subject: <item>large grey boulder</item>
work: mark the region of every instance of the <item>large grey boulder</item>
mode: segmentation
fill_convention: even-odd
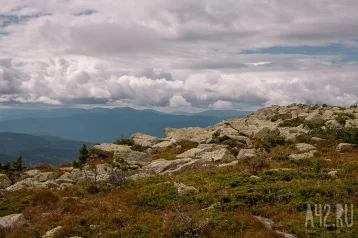
[[[194,127],[189,127],[187,128],[179,128],[181,129],[173,128],[165,128],[165,133],[168,138],[173,138],[178,141],[184,140],[188,140],[200,143],[207,140],[212,137],[212,133],[213,133],[210,129],[206,128]]]
[[[0,174],[0,189],[3,189],[9,187],[12,183],[12,181],[4,174]]]
[[[210,152],[205,152],[203,153],[198,156],[200,158],[200,162],[204,163],[222,161],[227,161],[229,162],[235,160],[234,154],[233,156],[228,149],[224,148],[222,149],[217,150]]]
[[[26,220],[23,214],[21,213],[17,214],[14,214],[2,217],[0,217],[0,228],[19,228],[23,227],[26,223]]]
[[[304,143],[299,143],[295,145],[295,147],[298,151],[299,152],[305,152],[313,150],[317,149],[316,148],[316,147],[312,145]]]
[[[159,174],[165,172],[166,170],[178,168],[177,167],[180,165],[188,163],[192,161],[194,159],[189,158],[185,158],[183,159],[169,160],[161,159],[155,160],[143,168],[145,171],[154,172],[155,174]]]
[[[32,179],[33,178],[28,178],[24,179],[6,188],[6,190],[10,192],[17,191],[23,189],[28,188],[32,186],[34,182]]]
[[[262,139],[260,140],[264,139],[268,137],[274,137],[279,135],[280,134],[280,130],[278,128],[274,128],[270,129],[269,127],[263,127],[263,128],[256,133],[255,132],[254,138],[257,139]]]
[[[178,158],[195,158],[196,156],[197,155],[205,150],[206,149],[197,148],[193,148],[189,150],[188,150],[183,153],[176,156]]]
[[[311,151],[298,154],[293,154],[289,155],[289,159],[295,160],[310,159],[315,157],[317,153],[317,151],[315,150],[311,150]]]
[[[130,164],[137,164],[142,166],[143,165],[147,164],[151,160],[149,155],[145,153],[137,151],[131,150],[130,146],[111,144],[112,143],[107,143],[105,144],[97,145],[93,147],[94,150],[97,155],[100,155],[108,157],[118,157],[122,158],[127,162]]]
[[[334,119],[335,120],[330,120],[325,123],[325,124],[327,127],[328,128],[333,128],[331,129],[337,128],[341,128],[343,127],[338,121]]]
[[[63,228],[60,226],[55,227],[54,229],[47,231],[45,235],[41,237],[44,238],[53,238],[56,232],[57,232]]]
[[[337,150],[350,149],[354,148],[355,146],[354,144],[346,143],[340,143],[336,148]]]
[[[37,169],[31,169],[33,170],[26,171],[23,173],[29,176],[33,177],[40,173],[41,172]]]
[[[49,181],[55,180],[57,178],[57,174],[54,172],[44,172],[42,173],[38,173],[33,179],[33,181],[40,182],[38,183]]]
[[[140,133],[136,133],[131,136],[131,138],[134,142],[136,146],[137,145],[145,147],[150,147],[154,145],[159,141],[157,137],[152,136]]]
[[[251,157],[255,156],[256,152],[255,149],[241,149],[238,154],[237,158],[242,159],[240,158]]]
[[[176,139],[172,138],[172,139],[160,142],[152,146],[152,149],[155,151],[164,151],[169,147],[175,145],[177,141]]]

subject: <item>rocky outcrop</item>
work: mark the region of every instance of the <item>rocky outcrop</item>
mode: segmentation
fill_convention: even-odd
[[[54,234],[63,228],[60,226],[56,227],[54,229],[47,231],[45,235],[41,237],[44,238],[52,238],[56,235]]]
[[[238,154],[237,158],[239,159],[247,157],[252,157],[256,155],[256,150],[254,149],[241,149]]]
[[[140,133],[136,133],[132,135],[131,138],[134,142],[135,145],[137,145],[145,147],[150,147],[154,145],[159,142],[159,139],[153,136],[148,135]]]
[[[346,143],[341,143],[335,148],[338,150],[351,149],[355,147],[355,146],[354,144]]]
[[[289,155],[289,159],[295,160],[310,159],[315,157],[318,152],[316,150],[313,150],[311,151],[297,154],[293,154]]]
[[[295,147],[298,151],[299,152],[304,152],[311,151],[316,149],[316,147],[312,145],[304,143],[299,143],[295,145]]]
[[[101,156],[110,157],[119,157],[124,159],[130,164],[146,165],[151,160],[147,153],[131,150],[130,146],[112,144],[108,143],[104,144],[96,145],[92,147],[96,154]]]
[[[191,186],[188,186],[182,183],[178,183],[174,182],[174,187],[176,187],[178,192],[178,195],[184,195],[190,193],[197,193],[198,191],[195,187]]]
[[[12,181],[4,174],[0,174],[0,189],[3,189],[9,187],[12,183]]]
[[[165,128],[164,132],[165,132],[166,137],[175,139],[176,141],[187,140],[193,141],[198,143],[205,142],[210,138],[212,133],[209,132],[213,131],[209,128],[190,127],[188,128],[179,128],[181,129],[173,128]]]
[[[14,214],[2,217],[0,217],[0,228],[19,228],[23,227],[26,223],[27,222],[23,214],[21,213],[17,214]]]

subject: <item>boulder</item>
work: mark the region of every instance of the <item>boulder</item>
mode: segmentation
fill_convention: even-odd
[[[343,126],[336,120],[330,120],[325,123],[325,124],[327,128],[332,128],[330,129],[337,128],[342,128]]]
[[[166,137],[173,138],[178,141],[184,140],[188,140],[200,143],[203,141],[207,141],[208,139],[212,137],[212,133],[209,129],[205,128],[195,127],[189,127],[187,128],[178,128],[180,129],[174,128],[165,128],[164,132],[165,132]]]
[[[350,149],[354,148],[355,146],[354,144],[346,143],[340,143],[336,148],[337,150]]]
[[[9,187],[12,183],[12,181],[4,174],[0,174],[0,189],[3,189]]]
[[[149,164],[143,168],[145,172],[146,171],[153,172],[153,173],[158,174],[165,172],[167,170],[171,169],[175,169],[180,165],[188,163],[192,161],[194,159],[189,158],[185,158],[183,159],[178,159],[169,161],[169,160],[162,159],[158,159],[153,161]]]
[[[26,220],[23,214],[21,213],[17,214],[14,214],[2,217],[0,217],[0,228],[19,228],[23,227],[26,223]]]
[[[312,136],[311,141],[317,142],[325,140],[324,139],[317,137],[313,137]]]
[[[31,187],[33,185],[33,181],[32,178],[27,178],[25,179],[20,181],[6,188],[7,191],[11,192],[16,191],[27,188]]]
[[[33,177],[40,173],[40,171],[36,169],[31,170],[27,171],[26,171],[23,173],[29,176]]]
[[[229,167],[234,166],[238,164],[238,161],[233,161],[229,163],[219,164],[218,167],[221,168]]]
[[[280,134],[280,130],[277,128],[271,129],[268,127],[264,127],[256,133],[254,134],[253,138],[262,140],[268,137],[274,137],[279,135]]]
[[[328,174],[329,175],[333,177],[335,177],[338,172],[337,170],[331,170],[333,171],[329,171]]]
[[[163,151],[167,149],[169,147],[176,144],[176,140],[174,139],[170,139],[172,140],[163,141],[152,146],[152,150],[153,149],[156,151]]]
[[[61,187],[54,181],[48,181],[39,183],[37,182],[33,183],[31,187],[29,188],[34,188],[51,189],[58,189]]]
[[[316,148],[316,147],[312,145],[304,143],[299,143],[295,145],[295,148],[300,152],[305,152],[309,151],[317,149]]]
[[[152,136],[140,133],[136,133],[131,136],[131,138],[134,142],[136,146],[137,145],[145,147],[150,147],[154,145],[159,141],[157,137]]]
[[[190,193],[196,193],[199,191],[194,187],[192,186],[188,186],[182,183],[178,183],[174,182],[174,185],[177,189],[179,195],[184,195]]]
[[[298,154],[293,154],[289,155],[289,159],[296,160],[307,159],[314,158],[317,153],[317,151],[315,150],[311,150],[311,151]]]
[[[210,152],[205,152],[199,155],[200,161],[204,163],[222,161],[231,161],[235,159],[235,157],[231,154],[229,150],[225,148],[217,150]]]
[[[237,158],[238,158],[241,159],[239,158],[251,157],[255,156],[256,152],[255,149],[241,149],[238,154]]]
[[[44,238],[53,238],[56,232],[62,229],[62,228],[61,226],[57,226],[57,227],[49,231],[48,230],[44,236],[41,237]]]
[[[315,121],[322,120],[319,109],[316,109],[316,110],[310,113],[305,119],[307,121]]]
[[[170,168],[167,170],[161,173],[159,173],[163,175],[168,174],[170,175],[175,174],[179,174],[189,169],[190,169],[201,167],[199,166],[203,164],[197,163],[197,162],[201,160],[197,159],[192,159],[192,160],[186,163],[180,164],[176,167]]]
[[[96,154],[99,155],[107,157],[114,157],[117,153],[130,150],[130,146],[113,144],[114,143],[103,143],[105,144],[96,145],[92,147]]]
[[[33,181],[40,182],[40,183],[43,182],[55,180],[57,178],[57,174],[54,172],[44,172],[42,173],[38,173],[33,179]]]
[[[334,117],[335,113],[331,110],[327,110],[323,113],[321,118],[324,120],[330,120],[334,119]]]
[[[204,151],[206,149],[196,148],[191,148],[193,149],[188,150],[183,153],[176,156],[178,158],[192,158],[196,157],[196,155]]]

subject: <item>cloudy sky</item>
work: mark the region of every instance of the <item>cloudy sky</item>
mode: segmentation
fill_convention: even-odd
[[[274,104],[286,105],[292,103],[323,103],[349,106],[358,100],[358,0],[159,0],[0,0],[0,107],[64,107],[131,106],[137,108],[151,108],[170,111],[192,111],[208,109],[253,109]]]

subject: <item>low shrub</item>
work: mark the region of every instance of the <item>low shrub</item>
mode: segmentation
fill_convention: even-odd
[[[130,138],[126,138],[122,137],[118,139],[113,143],[119,145],[124,145],[133,146],[134,144],[134,140]]]

